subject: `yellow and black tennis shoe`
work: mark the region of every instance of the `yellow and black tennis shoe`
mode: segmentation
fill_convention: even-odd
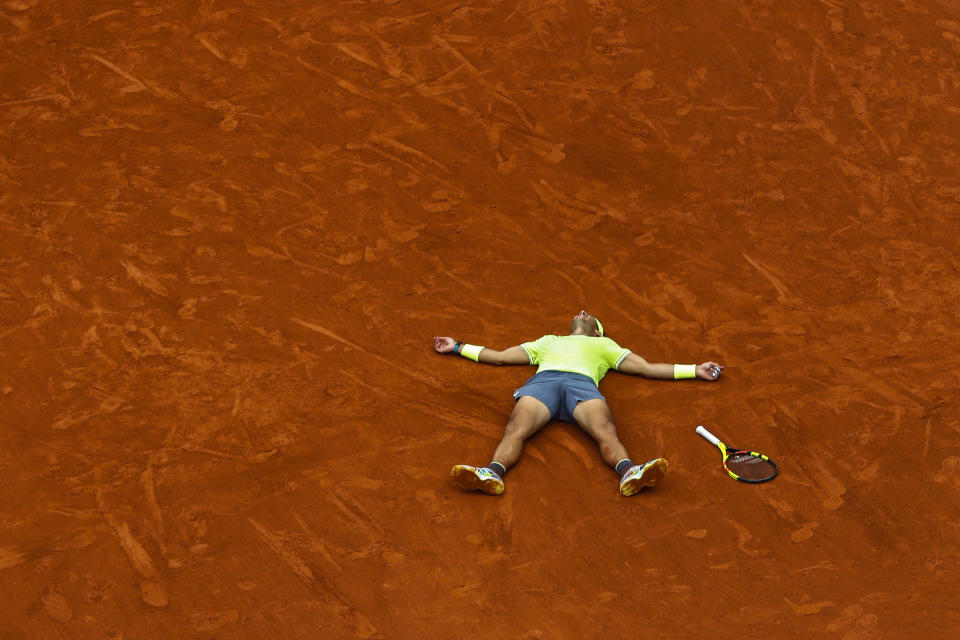
[[[501,495],[504,491],[504,484],[502,480],[496,473],[489,469],[484,467],[479,468],[468,465],[457,465],[452,468],[451,474],[459,487],[467,491],[473,491],[478,490],[490,495]]]
[[[620,482],[619,487],[620,493],[624,496],[630,496],[636,494],[646,487],[650,487],[656,485],[665,476],[668,466],[668,461],[662,458],[658,458],[641,465],[635,465],[627,470]]]

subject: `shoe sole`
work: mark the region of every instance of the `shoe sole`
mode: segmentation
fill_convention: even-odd
[[[621,494],[625,496],[630,496],[636,494],[646,487],[652,487],[661,481],[666,473],[668,466],[668,462],[661,457],[646,464],[641,472],[641,474],[631,479],[620,488]]]
[[[452,468],[451,474],[458,486],[465,491],[480,491],[489,495],[500,495],[504,492],[504,487],[503,483],[494,479],[481,480],[476,473],[475,468],[467,465],[457,465]]]

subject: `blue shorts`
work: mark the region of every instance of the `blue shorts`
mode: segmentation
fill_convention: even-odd
[[[604,399],[597,386],[590,377],[578,373],[559,371],[543,371],[534,375],[521,387],[514,392],[515,401],[524,396],[531,396],[543,402],[549,410],[552,419],[575,423],[573,412],[578,403],[594,399]]]

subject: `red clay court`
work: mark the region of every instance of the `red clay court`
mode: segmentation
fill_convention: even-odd
[[[957,636],[960,631],[960,419],[958,415],[960,303],[960,4],[944,0],[802,1],[578,0],[446,2],[63,1],[2,0],[0,11],[0,639],[429,639],[737,638],[868,640]],[[600,385],[635,458],[667,457],[672,473],[653,491],[623,499],[591,439],[572,425],[554,422],[531,441],[500,499],[458,491],[448,475],[455,463],[486,464],[512,407],[511,394],[534,369],[484,366],[432,352],[434,334],[500,349],[564,330],[581,307],[601,317],[611,338],[652,361],[725,363],[719,384],[650,381],[611,372]],[[732,443],[761,449],[780,464],[780,478],[759,487],[734,482],[721,471],[718,452],[693,432],[700,422]]]

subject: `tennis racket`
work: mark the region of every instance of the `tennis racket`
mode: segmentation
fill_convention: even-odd
[[[765,455],[759,452],[742,450],[725,444],[707,430],[703,425],[696,427],[696,432],[712,444],[719,448],[722,455],[724,468],[731,477],[739,481],[749,483],[761,483],[769,481],[776,477],[778,473],[778,466]]]

